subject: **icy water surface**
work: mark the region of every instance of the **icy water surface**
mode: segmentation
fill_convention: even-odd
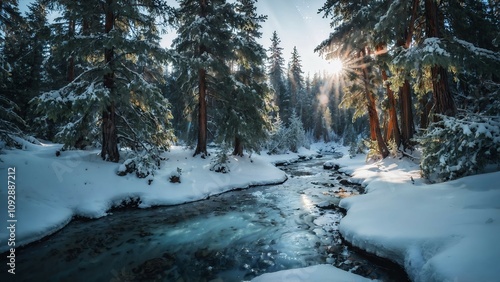
[[[385,271],[385,267],[369,261],[344,245],[338,233],[338,224],[343,214],[335,207],[340,197],[358,194],[357,187],[346,182],[347,176],[323,169],[324,160],[314,160],[282,167],[289,174],[289,180],[281,185],[254,188],[226,193],[202,201],[176,206],[155,208],[143,210],[129,210],[115,211],[112,215],[96,220],[76,220],[49,238],[16,251],[16,280],[23,281],[239,281],[249,280],[262,273],[326,263],[370,277],[395,282],[401,278]]]

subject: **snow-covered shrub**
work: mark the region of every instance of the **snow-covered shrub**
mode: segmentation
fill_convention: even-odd
[[[213,171],[220,173],[226,173],[230,172],[229,166],[228,165],[229,161],[228,152],[228,148],[225,144],[222,144],[221,148],[215,156],[211,161],[211,166],[210,170]]]
[[[376,140],[366,139],[368,140],[364,140],[364,146],[368,148],[366,156],[366,160],[367,162],[371,160],[373,161],[377,161],[381,159],[382,159],[382,157],[379,151],[378,145]]]
[[[394,139],[390,139],[387,143],[387,146],[389,150],[389,153],[390,157],[395,158],[401,158],[402,156],[402,154],[395,140]]]
[[[297,152],[300,147],[304,147],[308,148],[310,143],[308,140],[306,132],[304,129],[301,119],[293,112],[288,126],[285,126],[282,121],[278,117],[276,121],[273,125],[273,131],[271,132],[269,141],[267,146],[268,154],[283,154],[288,151]]]
[[[12,140],[9,136],[23,136],[22,130],[18,126],[24,127],[26,122],[15,112],[20,109],[15,103],[0,94],[0,140],[8,146]]]
[[[287,127],[283,124],[282,120],[278,116],[276,120],[273,125],[273,130],[271,131],[269,141],[267,147],[269,154],[281,154],[285,153],[288,149],[288,133],[289,131]]]
[[[423,175],[431,181],[445,181],[455,179],[464,176],[476,174],[480,172],[489,164],[500,164],[500,116],[484,116],[473,114],[469,114],[460,118],[441,116],[441,121],[435,123],[430,126],[426,135],[422,137],[419,141],[423,148],[421,166]]]
[[[366,150],[365,143],[364,139],[360,136],[362,135],[358,135],[354,140],[349,143],[349,154],[350,158],[352,158],[356,156],[358,154],[364,154]]]
[[[171,172],[169,176],[169,182],[174,183],[181,183],[181,181],[182,169],[178,167],[177,168],[176,170]]]
[[[154,175],[154,171],[160,168],[160,162],[162,159],[159,155],[149,152],[144,152],[140,154],[135,153],[129,158],[124,161],[125,162],[118,167],[117,173],[120,177],[130,173],[135,173],[138,178],[145,178],[150,175]]]
[[[305,146],[303,147],[308,147],[309,145],[306,138],[306,133],[303,127],[302,121],[301,121],[300,117],[293,112],[291,117],[290,120],[288,136],[289,148],[291,151],[296,153],[300,147]]]

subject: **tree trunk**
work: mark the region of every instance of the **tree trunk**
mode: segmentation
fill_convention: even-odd
[[[412,8],[410,21],[407,28],[405,32],[405,39],[404,46],[407,50],[410,46],[412,41],[414,30],[414,25],[417,15],[420,0],[412,0]]]
[[[415,129],[413,114],[413,111],[411,87],[409,81],[405,78],[403,86],[399,88],[400,106],[400,112],[401,116],[400,123],[401,123],[400,130],[400,134],[401,142],[405,149],[411,147],[412,143],[411,139],[413,138]],[[419,0],[412,0],[412,7],[410,20],[404,34],[397,44],[399,46],[401,46],[407,49],[410,47],[413,37],[415,21],[418,13]]]
[[[437,114],[441,114],[450,116],[454,116],[456,114],[456,110],[452,95],[449,89],[448,76],[446,69],[441,66],[436,65],[431,68],[431,70],[433,89],[434,113]],[[437,121],[439,120],[438,116],[434,115],[433,121]]]
[[[202,158],[208,154],[207,151],[207,108],[206,85],[206,69],[199,69],[198,73],[199,81],[198,119],[198,137],[197,146],[194,155],[202,154]]]
[[[421,109],[422,109],[420,120],[420,127],[421,129],[425,129],[428,127],[429,123],[429,115],[431,111],[433,105],[432,104],[432,100],[428,98],[428,95],[424,95],[420,100]]]
[[[198,135],[197,146],[195,151],[194,156],[201,154],[203,158],[208,155],[207,148],[207,94],[206,75],[207,77],[206,69],[200,68],[198,71],[198,87],[199,91],[198,98]],[[203,18],[207,16],[207,0],[199,0],[200,9],[199,16]],[[200,57],[206,52],[206,48],[204,44],[200,43],[198,47],[198,56]]]
[[[414,134],[415,126],[414,128],[413,111],[412,99],[411,92],[411,88],[408,80],[405,79],[403,86],[399,90],[400,101],[401,115],[401,141],[405,149],[411,147],[412,143],[411,139],[413,138]]]
[[[387,83],[388,77],[385,69],[382,69],[382,78],[386,85],[386,92],[387,92],[389,108],[388,107],[389,114],[389,118],[387,124],[387,134],[386,139],[389,140],[393,138],[398,148],[401,143],[400,131],[399,128],[396,107],[396,102],[393,91],[390,88],[390,84]]]
[[[113,162],[118,162],[120,157],[119,155],[117,143],[118,139],[117,137],[116,122],[116,115],[114,105],[112,105],[107,107],[105,111],[103,111],[102,116],[102,127],[103,141],[101,153],[101,157],[105,160]]]
[[[431,70],[433,89],[434,111],[435,114],[441,114],[450,116],[454,116],[456,112],[455,104],[449,88],[447,71],[443,66],[437,65],[431,66]],[[444,22],[439,20],[438,14],[439,12],[436,0],[425,0],[425,6],[426,26],[427,38],[434,37],[441,38],[441,32],[440,28],[444,26]],[[440,119],[436,116],[434,116],[434,122]]]
[[[382,135],[380,129],[380,125],[378,115],[376,108],[375,99],[373,95],[374,94],[370,92],[365,94],[369,96],[368,98],[369,102],[368,103],[368,110],[369,118],[371,126],[371,131],[374,131],[379,152],[382,156],[382,158],[386,158],[389,154],[389,151],[385,143]]]
[[[367,101],[367,105],[369,118],[370,128],[370,133],[372,140],[376,140],[379,152],[382,156],[382,158],[386,158],[389,154],[389,151],[385,143],[382,135],[380,129],[380,124],[377,111],[375,98],[372,92],[369,88],[369,75],[367,67],[363,65],[362,70],[363,78],[365,89],[365,97]],[[363,52],[361,52],[362,56],[364,56]]]
[[[102,113],[102,137],[103,139],[102,144],[101,157],[106,160],[114,162],[118,162],[120,157],[118,149],[118,141],[116,123],[116,113],[113,99],[111,97],[111,102]],[[104,86],[109,89],[112,97],[113,97],[115,77],[112,66],[113,64],[114,51],[112,47],[104,50],[106,63],[110,69],[109,73],[104,74]],[[108,33],[113,29],[115,16],[111,7],[114,0],[107,0],[106,3],[105,32]]]
[[[236,136],[234,142],[234,149],[232,154],[238,156],[242,157],[243,155],[243,144],[240,138],[241,137]]]

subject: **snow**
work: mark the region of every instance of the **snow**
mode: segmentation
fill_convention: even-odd
[[[152,183],[148,186],[148,179],[139,179],[133,174],[118,177],[116,173],[123,165],[101,161],[99,150],[83,151],[62,151],[60,156],[56,158],[56,152],[63,146],[56,144],[46,144],[36,145],[24,141],[23,150],[5,150],[6,154],[0,156],[0,175],[7,175],[7,167],[16,168],[16,247],[38,240],[61,229],[75,216],[97,218],[108,215],[108,209],[132,198],[140,198],[140,207],[145,208],[160,205],[174,205],[198,200],[233,189],[265,184],[280,183],[286,180],[286,175],[263,157],[255,154],[251,157],[231,157],[229,165],[231,173],[223,174],[210,171],[210,158],[203,159],[199,157],[193,158],[191,150],[186,150],[181,147],[174,147],[165,155],[168,159],[154,177]],[[178,172],[177,168],[181,169],[181,183],[169,183],[169,177],[174,172]],[[4,242],[9,235],[7,228],[1,228],[0,233],[0,242]],[[7,190],[3,188],[0,192],[0,200],[7,202]],[[7,213],[3,211],[0,215],[0,222],[7,222]],[[7,244],[0,244],[0,252],[5,252],[10,248]]]
[[[423,43],[423,50],[424,54],[427,53],[430,55],[438,55],[442,56],[449,57],[452,55],[440,46],[441,42],[442,43],[440,38],[432,37],[430,38],[426,38]]]
[[[342,235],[354,245],[382,257],[388,258],[403,266],[412,281],[498,281],[500,271],[497,266],[500,256],[500,246],[497,242],[500,231],[500,186],[500,172],[471,176],[448,182],[436,184],[427,184],[420,177],[418,165],[406,159],[398,160],[389,158],[372,164],[365,164],[363,158],[359,156],[346,162],[342,159],[336,161],[343,171],[351,173],[356,181],[366,186],[367,194],[344,199],[339,204],[347,210],[347,216],[341,220],[339,228]]]
[[[354,176],[352,181],[365,185],[367,194],[342,199],[340,205],[347,210],[347,216],[340,221],[339,230],[346,239],[354,245],[379,256],[387,258],[403,266],[413,281],[498,281],[499,274],[500,246],[497,241],[500,231],[500,172],[471,176],[448,182],[429,185],[420,177],[419,165],[409,160],[391,158],[366,164],[364,154],[350,159],[347,148],[334,145],[334,149],[343,153],[343,157],[328,162],[340,166],[340,170]],[[7,175],[8,167],[16,167],[16,247],[35,241],[61,229],[75,216],[96,218],[108,215],[109,209],[131,199],[140,199],[140,207],[144,208],[158,205],[172,205],[198,200],[233,189],[286,181],[286,175],[271,163],[295,162],[299,158],[313,157],[320,148],[326,148],[326,144],[312,144],[310,149],[300,148],[299,152],[282,155],[269,155],[265,154],[230,158],[230,173],[223,174],[210,171],[211,158],[192,157],[192,151],[179,147],[174,147],[165,155],[168,159],[152,178],[153,182],[149,186],[147,179],[138,179],[132,174],[120,177],[115,174],[121,165],[100,160],[99,150],[77,151],[63,151],[59,157],[54,154],[62,145],[42,143],[36,144],[25,142],[22,150],[4,150],[0,164],[0,175]],[[303,268],[270,273],[257,277],[253,281],[366,281],[361,277],[335,268],[329,265],[317,265]],[[8,228],[0,228],[0,252],[7,251]],[[168,177],[179,170],[181,183],[170,183]],[[7,201],[7,192],[4,188],[0,192],[0,201]],[[0,222],[7,223],[7,212],[1,212]]]
[[[324,265],[317,265],[304,268],[280,271],[272,273],[267,273],[250,280],[253,282],[266,282],[270,281],[277,282],[293,282],[297,281],[318,282],[328,281],[351,282],[374,281],[334,267],[331,265],[322,264]]]
[[[500,61],[500,53],[496,52],[486,49],[478,47],[471,43],[461,39],[454,37],[453,39],[467,50],[477,56],[479,56],[483,57],[488,60],[499,61]]]

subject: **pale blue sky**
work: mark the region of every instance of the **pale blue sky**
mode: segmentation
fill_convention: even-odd
[[[263,25],[263,35],[261,43],[267,49],[270,45],[270,39],[275,29],[281,39],[285,60],[289,61],[294,46],[297,46],[298,52],[302,59],[303,68],[306,75],[308,71],[312,74],[316,71],[328,70],[329,66],[327,62],[314,52],[314,48],[324,40],[328,38],[330,31],[328,19],[323,19],[321,14],[317,14],[318,9],[323,6],[326,0],[259,0],[257,4],[258,13],[268,15],[268,19]]]

